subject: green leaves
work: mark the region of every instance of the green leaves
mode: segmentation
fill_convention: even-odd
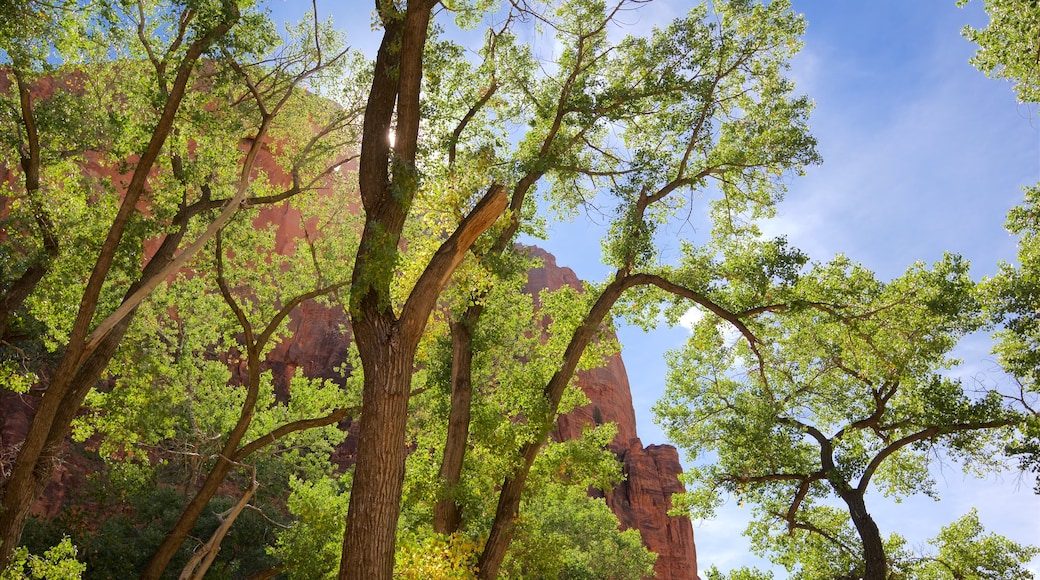
[[[870,518],[855,505],[872,485],[897,499],[915,493],[935,494],[928,464],[937,452],[953,456],[970,468],[983,470],[1001,465],[997,452],[1021,419],[996,392],[970,393],[959,381],[940,374],[953,363],[948,355],[961,337],[981,327],[980,304],[965,261],[950,255],[928,268],[916,263],[901,277],[885,283],[861,266],[841,256],[800,275],[781,274],[776,281],[759,277],[770,270],[758,264],[732,271],[752,273],[760,293],[769,293],[771,284],[781,282],[771,306],[750,310],[747,324],[759,343],[754,350],[746,337],[726,338],[720,323],[706,316],[697,323],[686,347],[669,355],[668,392],[653,410],[671,438],[692,458],[714,455],[714,463],[694,468],[687,477],[693,486],[685,501],[699,515],[710,515],[726,493],[756,505],[757,521],[748,529],[758,550],[773,554],[799,578],[830,578],[852,573],[866,557],[871,540],[857,520],[858,535],[849,525],[850,515]],[[836,495],[847,503],[850,513],[821,504]]]
[[[0,580],[78,580],[86,569],[86,565],[77,560],[77,549],[66,535],[60,543],[50,548],[41,556],[29,554],[26,548],[18,548],[10,565],[0,572]]]
[[[984,534],[984,529],[979,520],[977,511],[973,508],[970,512],[942,529],[938,536],[927,541],[937,549],[936,553],[922,555],[911,560],[906,567],[907,577],[924,580],[944,580],[949,579],[978,580],[986,579],[1003,580],[1034,578],[1033,574],[1025,567],[1040,551],[1040,547],[1024,546],[994,533]]]
[[[349,495],[344,492],[346,481],[335,481],[327,477],[309,482],[291,476],[288,486],[292,491],[288,498],[288,509],[297,518],[293,526],[279,534],[275,546],[268,549],[268,553],[278,558],[284,565],[289,578],[305,580],[335,577]]]
[[[970,63],[988,76],[1010,80],[1021,102],[1040,102],[1040,44],[1036,41],[1040,33],[1040,22],[1036,18],[1036,4],[1028,0],[982,0],[989,19],[987,26],[981,29],[966,26],[962,33],[965,37],[979,46]],[[966,5],[969,0],[958,0],[958,6]]]
[[[561,578],[610,578],[634,580],[651,574],[656,555],[642,547],[638,530],[618,531],[615,517],[602,498],[590,498],[582,486],[568,485],[553,485],[526,501],[514,545],[504,566],[504,573],[520,577]]]

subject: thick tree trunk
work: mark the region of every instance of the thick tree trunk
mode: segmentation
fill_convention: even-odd
[[[42,479],[34,477],[29,479],[22,479],[6,487],[3,505],[0,510],[0,570],[4,569],[9,563],[14,550],[19,544],[26,519],[35,500],[42,492],[48,480]],[[44,466],[48,475],[54,466]],[[54,457],[54,453],[49,453],[50,457]]]
[[[377,11],[384,26],[384,37],[378,52],[364,122],[358,179],[366,223],[353,270],[351,296],[351,320],[364,372],[363,403],[359,433],[358,452],[342,550],[340,578],[389,580],[393,575],[394,550],[404,473],[409,390],[417,346],[442,290],[475,241],[500,217],[508,202],[502,185],[494,184],[431,258],[397,316],[392,307],[391,289],[404,224],[420,180],[415,166],[421,112],[419,95],[422,82],[424,49],[435,0],[409,0],[402,14],[399,3],[377,2]],[[388,137],[393,125],[394,144],[391,149]]]
[[[395,352],[398,341],[395,332],[383,344],[382,356],[362,355],[364,374],[363,409],[360,420],[357,460],[346,524],[339,577],[343,580],[390,580],[393,575],[395,543],[405,468],[407,410],[414,352]]]
[[[452,392],[446,441],[439,474],[439,478],[448,495],[439,499],[434,508],[433,525],[435,531],[444,534],[452,534],[458,530],[462,522],[461,509],[455,498],[456,488],[460,480],[468,441],[472,395],[472,325],[478,321],[482,310],[481,306],[472,306],[464,315],[462,321],[451,323],[452,345],[452,359],[451,378]]]
[[[881,535],[875,522],[866,509],[863,494],[855,489],[839,493],[847,505],[851,518],[863,545],[863,554],[865,567],[863,580],[887,580],[887,561]]]

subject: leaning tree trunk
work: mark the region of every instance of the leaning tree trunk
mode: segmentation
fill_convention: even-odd
[[[208,541],[196,551],[182,570],[178,580],[203,580],[219,551],[221,542],[237,518],[248,505],[249,500],[254,496],[259,487],[254,474],[254,478],[250,486],[243,494],[235,506],[223,514],[217,515],[221,522]]]
[[[209,46],[228,32],[239,18],[237,4],[231,4],[231,13],[194,41],[188,48],[177,69],[177,76],[149,142],[136,167],[119,208],[100,250],[83,294],[63,357],[37,409],[9,477],[0,490],[0,569],[6,567],[20,541],[25,522],[32,505],[45,489],[55,466],[58,452],[84,399],[110,360],[133,316],[133,309],[123,317],[112,321],[109,331],[95,345],[87,343],[101,292],[122,240],[123,234],[145,189],[148,176],[170,133],[196,62]],[[162,263],[153,258],[138,281],[127,294],[127,300],[135,293],[138,285],[144,285],[153,269],[161,269]]]
[[[521,499],[528,475],[549,434],[549,429],[544,429],[535,440],[528,443],[522,448],[520,468],[505,480],[500,491],[499,500],[491,531],[478,562],[478,577],[484,580],[495,579],[513,537]],[[647,281],[637,275],[631,275],[627,268],[618,271],[613,281],[605,288],[580,325],[574,332],[568,345],[559,368],[543,388],[543,394],[548,404],[548,412],[555,418],[565,390],[575,373],[580,359],[586,348],[595,338],[615,303],[627,289]],[[555,424],[555,419],[548,424]]]
[[[86,396],[98,380],[120,343],[133,318],[133,312],[119,322],[91,354],[74,366],[68,365],[67,370],[52,377],[51,382],[37,410],[10,477],[4,484],[2,502],[0,506],[0,569],[7,565],[15,547],[19,545],[26,519],[34,503],[48,485],[62,445]],[[144,271],[141,279],[146,279],[161,268],[184,232],[179,230],[168,237],[170,244],[164,243]],[[136,290],[136,285],[128,290],[127,297]]]

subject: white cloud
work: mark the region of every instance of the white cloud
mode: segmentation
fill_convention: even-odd
[[[695,306],[686,311],[679,319],[678,324],[683,327],[692,332],[694,327],[705,315],[704,311],[698,307]]]

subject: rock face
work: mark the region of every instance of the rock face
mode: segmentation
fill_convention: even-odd
[[[644,448],[636,433],[635,416],[627,373],[620,355],[614,355],[603,367],[579,373],[578,384],[592,402],[558,418],[554,437],[561,440],[580,437],[584,425],[615,422],[619,430],[610,447],[624,464],[625,480],[606,497],[607,501],[624,528],[639,529],[646,547],[659,555],[655,568],[656,578],[665,580],[692,579],[698,577],[692,524],[688,517],[668,516],[672,494],[682,492],[684,488],[677,477],[682,471],[676,447],[668,445],[651,445]],[[580,288],[580,281],[571,269],[558,266],[553,256],[538,248],[530,248],[531,255],[542,261],[543,267],[530,271],[526,291],[536,293],[542,289],[557,289],[565,285]]]

